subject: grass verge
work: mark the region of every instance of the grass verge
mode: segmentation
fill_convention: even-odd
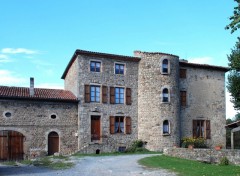
[[[240,166],[229,165],[227,166],[223,166],[212,164],[201,163],[201,162],[183,159],[171,157],[163,155],[159,156],[155,156],[144,158],[140,160],[139,159],[139,164],[149,167],[156,168],[160,168],[167,169],[174,172],[179,173],[179,175],[184,176],[235,176],[240,176]]]

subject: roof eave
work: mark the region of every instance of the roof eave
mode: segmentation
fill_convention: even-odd
[[[225,72],[227,72],[231,69],[229,67],[225,67],[212,65],[202,64],[198,64],[186,62],[181,62],[180,60],[179,64],[180,66],[184,66],[197,68],[201,68],[208,69],[217,70]]]

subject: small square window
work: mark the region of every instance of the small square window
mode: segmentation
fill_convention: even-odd
[[[115,67],[115,74],[122,74],[123,76],[124,72],[124,64],[117,64],[116,62]]]
[[[180,78],[186,78],[186,69],[180,69]]]
[[[90,71],[93,72],[100,72],[101,66],[101,62],[91,61],[90,64]]]

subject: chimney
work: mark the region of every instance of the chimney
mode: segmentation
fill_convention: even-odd
[[[29,91],[30,89],[29,93],[30,91],[30,96],[34,96],[34,78],[31,77],[30,80],[30,88]]]

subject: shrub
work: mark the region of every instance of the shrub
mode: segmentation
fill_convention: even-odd
[[[220,165],[229,165],[229,161],[227,157],[224,157],[220,159]]]
[[[125,150],[126,153],[131,153],[138,152],[149,151],[147,149],[143,148],[143,146],[144,142],[141,140],[137,140],[133,142],[130,147]]]
[[[203,138],[198,138],[186,137],[182,139],[182,147],[185,148],[186,148],[190,145],[192,145],[196,148],[207,148],[205,139]]]

